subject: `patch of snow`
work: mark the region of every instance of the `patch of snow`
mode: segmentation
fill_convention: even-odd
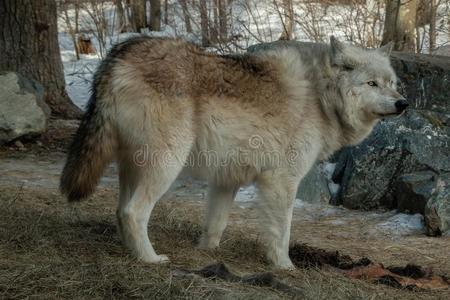
[[[333,220],[329,221],[330,224],[337,225],[343,225],[348,223],[346,221],[341,219],[336,219],[338,220]]]
[[[244,203],[251,202],[255,201],[257,196],[256,190],[255,186],[251,185],[240,189],[237,194],[236,197],[235,201]]]
[[[335,163],[324,162],[323,165],[323,172],[327,180],[327,183],[328,189],[332,197],[336,195],[338,193],[340,186],[340,185],[335,183],[332,179],[333,175],[335,171],[336,167],[337,164]]]
[[[324,209],[322,209],[321,214],[321,216],[335,216],[340,214],[345,213],[345,209],[341,207],[338,207],[326,205]]]
[[[403,235],[408,235],[420,233],[423,233],[425,228],[424,225],[424,217],[420,214],[409,215],[409,214],[400,213],[396,214],[385,221],[376,225],[377,230],[387,234],[396,236]]]
[[[336,167],[336,163],[332,163],[326,162],[323,165],[323,170],[325,175],[327,179],[331,180]]]
[[[301,199],[295,199],[294,206],[296,208],[303,209],[308,208],[312,208],[314,206],[313,204]]]
[[[331,195],[334,196],[338,193],[340,186],[340,185],[333,182],[329,182],[328,184],[328,188],[330,192]]]

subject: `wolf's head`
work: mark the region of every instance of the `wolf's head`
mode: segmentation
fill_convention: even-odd
[[[378,49],[364,49],[351,45],[342,43],[332,36],[330,42],[330,62],[334,75],[332,85],[341,98],[335,103],[337,112],[343,123],[359,131],[366,131],[368,133],[379,119],[389,116],[401,114],[406,108],[408,104],[404,97],[396,91],[397,78],[393,69],[390,63],[389,56],[392,48],[390,44]]]

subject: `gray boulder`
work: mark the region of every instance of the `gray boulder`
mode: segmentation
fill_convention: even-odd
[[[437,175],[431,171],[423,171],[420,172],[401,175],[395,184],[395,186],[393,194],[397,202],[397,208],[400,212],[414,214],[421,213],[419,214],[424,214],[427,203],[436,189]]]
[[[391,61],[396,73],[400,80],[400,90],[407,98],[413,108],[431,110],[444,113],[449,113],[450,85],[450,57],[419,54],[411,54],[398,52],[394,52],[391,57]]]
[[[438,179],[436,191],[432,196],[428,202],[425,208],[425,219],[424,217],[427,233],[429,235],[434,236],[439,235],[443,235],[450,236],[450,173],[444,178]]]
[[[397,208],[400,200],[400,204],[403,209],[423,213],[424,204],[430,196],[433,188],[434,174],[446,173],[450,172],[450,129],[447,115],[429,111],[411,110],[404,116],[379,123],[370,136],[360,145],[342,150],[338,157],[338,164],[334,178],[342,186],[335,203],[342,204],[348,208],[369,210],[381,207]]]
[[[325,172],[323,163],[315,165],[303,179],[299,186],[296,198],[312,203],[328,203],[331,198],[331,194],[328,185],[328,181]]]
[[[41,85],[34,81],[29,80],[18,74],[13,72],[0,72],[0,144],[2,144],[23,136],[31,136],[41,134],[46,130],[48,117],[50,113],[50,109],[45,103],[43,99],[44,91]]]

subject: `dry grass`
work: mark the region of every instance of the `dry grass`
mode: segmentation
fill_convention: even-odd
[[[115,227],[115,208],[116,190],[103,188],[88,201],[73,205],[67,204],[55,190],[0,186],[0,298],[5,299],[33,298],[44,299],[68,298],[73,299],[166,298],[219,298],[260,299],[289,298],[285,294],[271,289],[193,277],[179,277],[172,275],[176,268],[198,269],[215,261],[223,261],[234,273],[243,274],[267,271],[269,267],[265,264],[256,234],[249,234],[254,230],[233,224],[226,231],[223,245],[219,250],[211,251],[197,250],[195,245],[200,233],[202,206],[197,202],[166,199],[158,204],[153,215],[150,231],[157,252],[168,254],[172,262],[163,266],[146,265],[133,260],[121,245]],[[293,286],[303,289],[306,299],[448,299],[450,294],[446,292],[421,292],[397,289],[346,278],[330,270],[309,269],[290,272],[275,272],[277,278]],[[244,217],[234,209],[232,218]],[[251,209],[246,210],[250,219],[253,213]]]

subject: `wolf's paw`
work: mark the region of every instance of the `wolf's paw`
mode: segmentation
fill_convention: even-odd
[[[279,270],[294,271],[296,268],[294,264],[290,260],[280,263],[274,265],[274,268]]]
[[[162,264],[169,263],[170,261],[167,255],[162,254],[160,255],[153,256],[149,258],[141,259],[143,262],[151,264]]]
[[[283,255],[283,256],[270,259],[270,256],[269,259],[272,263],[274,269],[283,270],[287,270],[292,271],[296,269],[290,258],[286,255]]]
[[[201,236],[199,243],[197,246],[197,248],[202,249],[214,249],[219,247],[220,238],[214,238]]]

